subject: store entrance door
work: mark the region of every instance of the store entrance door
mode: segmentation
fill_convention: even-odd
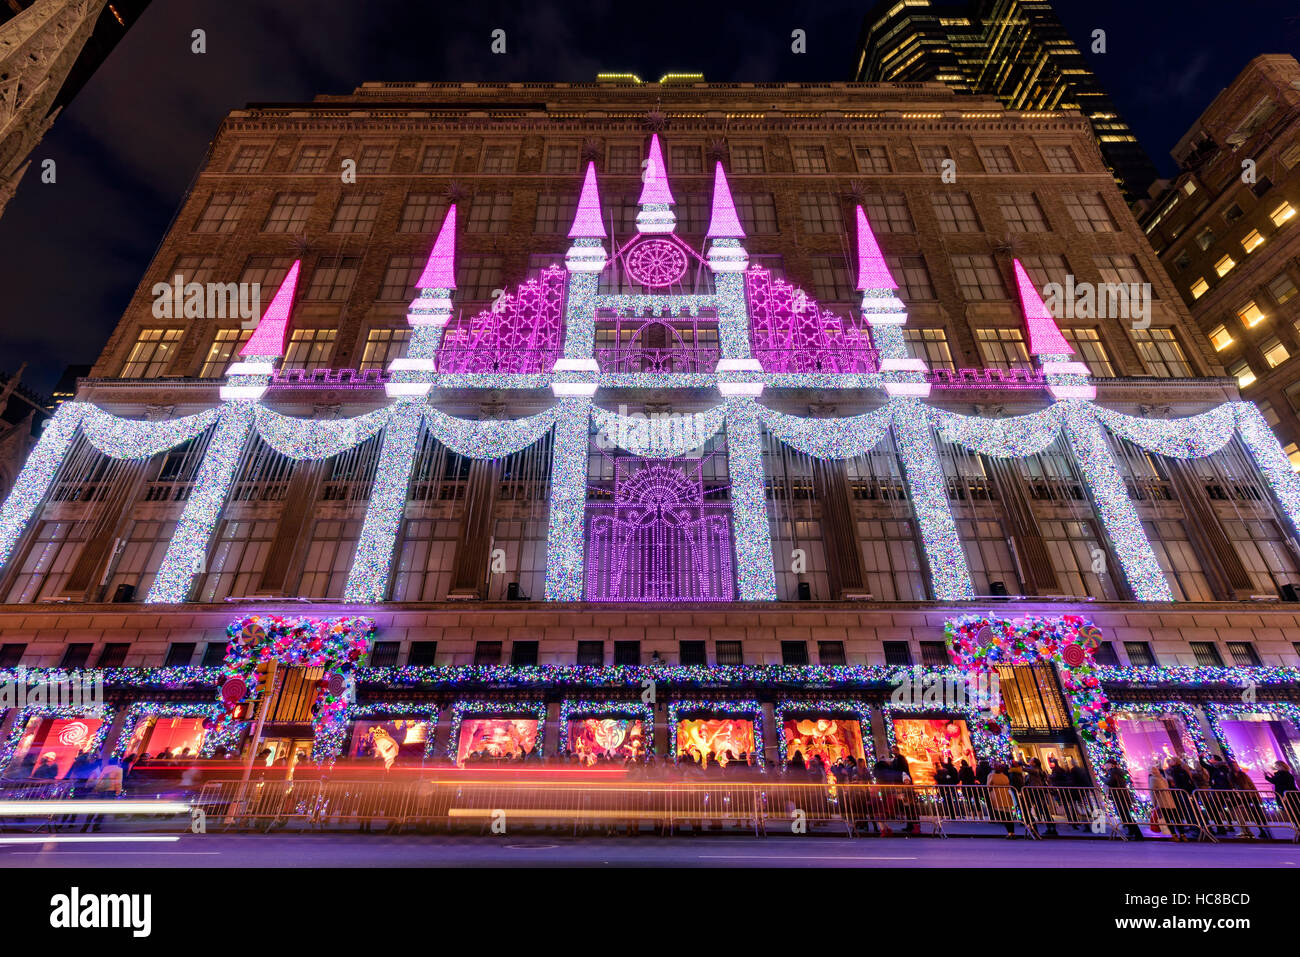
[[[258,756],[254,763],[254,771],[263,773],[265,777],[292,779],[294,770],[299,763],[309,761],[312,753],[313,739],[308,737],[282,735],[265,737],[256,746]]]

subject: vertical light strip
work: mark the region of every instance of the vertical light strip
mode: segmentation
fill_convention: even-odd
[[[1065,429],[1072,453],[1087,482],[1095,510],[1101,519],[1112,548],[1137,599],[1141,601],[1173,601],[1173,594],[1120,474],[1101,424],[1088,405],[1072,400],[1065,419]]]
[[[385,600],[391,576],[396,540],[403,516],[423,420],[423,402],[398,402],[385,430],[376,473],[354,558],[344,590],[344,600],[350,602],[378,603]]]
[[[545,595],[546,601],[580,601],[583,596],[584,574],[584,529],[591,403],[589,397],[564,397],[559,400],[560,408],[556,421],[553,448],[551,493],[547,545]]]
[[[916,399],[895,397],[892,429],[904,466],[915,517],[919,525],[936,600],[962,600],[974,597],[974,587],[947,496],[947,488],[933,438],[926,408]]]
[[[1234,402],[1237,430],[1281,507],[1288,517],[1295,531],[1300,533],[1300,480],[1276,436],[1253,402]]]
[[[773,601],[777,599],[770,525],[767,507],[760,426],[755,399],[738,395],[727,399],[726,437],[735,542],[738,596],[743,601]]]
[[[18,476],[13,489],[0,507],[0,570],[5,566],[28,525],[43,503],[51,485],[70,449],[78,427],[89,408],[85,404],[65,401],[46,425],[36,445]]]
[[[256,405],[250,401],[232,401],[225,404],[195,481],[194,486],[146,599],[146,603],[179,603],[187,600],[193,578],[203,568],[209,543],[234,480],[239,463],[254,427]]]
[[[744,276],[743,272],[715,272],[714,278],[717,307],[717,326],[721,356],[726,359],[750,358],[750,326]]]
[[[567,280],[564,325],[564,357],[570,359],[590,359],[594,356],[595,302],[598,289],[599,273],[569,271]],[[599,241],[592,240],[598,245]],[[603,247],[600,252],[604,255]]]

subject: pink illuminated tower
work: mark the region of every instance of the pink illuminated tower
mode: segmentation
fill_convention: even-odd
[[[241,357],[256,357],[275,358],[284,356],[286,334],[302,260],[295,260],[253,333],[240,352]]]
[[[640,209],[636,220],[638,231],[642,233],[669,233],[675,229],[676,219],[672,208],[675,202],[670,189],[658,135],[652,133],[643,186],[638,202]]]
[[[737,214],[733,199],[722,164],[719,160],[715,168],[715,179],[711,215],[707,234],[710,244],[707,256],[710,268],[716,273],[743,272],[748,266],[748,254],[741,241],[745,235]]]
[[[455,277],[455,250],[456,206],[453,202],[449,207],[425,267],[415,285],[417,289],[442,289],[451,290],[456,288]]]
[[[1038,359],[1047,379],[1049,392],[1057,399],[1094,399],[1097,390],[1090,380],[1090,371],[1086,364],[1071,359],[1075,352],[1061,333],[1055,320],[1019,260],[1014,259],[1013,268],[1028,335],[1028,352]]]
[[[602,241],[607,235],[603,222],[595,167],[594,163],[589,162],[574,220],[568,235],[574,241],[566,255],[566,268],[572,273],[600,273],[606,264],[607,256]]]

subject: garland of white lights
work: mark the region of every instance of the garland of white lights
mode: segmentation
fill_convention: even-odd
[[[851,417],[837,418],[811,418],[788,415],[763,406],[757,406],[757,414],[769,433],[783,443],[803,453],[822,460],[851,458],[863,455],[880,443],[888,432],[896,410],[894,403],[890,402],[871,412]]]
[[[705,412],[657,419],[642,415],[625,415],[597,408],[591,410],[592,416],[603,437],[617,447],[635,455],[657,458],[682,456],[704,445],[721,430],[726,416],[726,405],[719,405]]]
[[[533,444],[543,436],[563,413],[561,406],[557,405],[535,415],[515,420],[492,420],[478,421],[455,418],[431,407],[425,407],[423,414],[431,434],[450,451],[473,459],[496,459],[515,453]]]
[[[83,434],[91,445],[103,454],[115,459],[132,460],[145,459],[189,441],[211,426],[219,417],[220,409],[215,407],[194,415],[163,421],[135,420],[118,417],[91,405],[86,405],[81,425]]]
[[[254,404],[244,401],[225,403],[195,481],[193,491],[187,502],[146,599],[146,603],[179,603],[187,600],[194,576],[203,568],[210,540],[235,477],[239,463],[254,428],[256,414]]]
[[[950,506],[945,479],[935,446],[926,409],[917,399],[896,398],[892,426],[898,451],[902,458],[915,516],[919,525],[936,600],[962,600],[974,597],[974,586]]]
[[[331,458],[364,442],[380,432],[393,414],[393,407],[385,407],[357,417],[346,419],[305,419],[286,416],[258,404],[256,408],[255,426],[258,436],[280,454],[295,460],[321,460]]]
[[[414,402],[402,402],[394,408],[384,432],[374,485],[371,491],[359,539],[344,591],[345,602],[378,603],[386,599],[394,559],[396,540],[404,512],[423,422],[423,408]]]
[[[0,507],[0,568],[4,567],[25,530],[45,499],[51,485],[69,451],[87,406],[76,403],[64,403],[58,409],[46,426],[18,476],[13,488]]]
[[[1234,402],[1234,407],[1238,432],[1273,493],[1277,501],[1296,531],[1300,533],[1300,478],[1293,469],[1277,438],[1256,406],[1248,402]]]
[[[589,397],[564,397],[559,400],[552,454],[551,495],[548,523],[545,598],[549,601],[580,601],[583,596],[584,574],[584,533],[591,405]]]
[[[1072,453],[1084,476],[1100,518],[1125,575],[1137,598],[1142,601],[1173,601],[1173,594],[1117,467],[1107,438],[1091,407],[1083,403],[1071,402],[1065,420],[1065,428]]]
[[[751,396],[726,399],[726,438],[731,487],[732,519],[735,541],[737,588],[740,599],[746,601],[768,601],[777,599],[769,516],[767,511],[766,486],[763,462],[759,406]]]
[[[1228,402],[1199,415],[1167,420],[1138,418],[1098,406],[1092,406],[1091,410],[1109,430],[1115,436],[1129,441],[1149,451],[1168,457],[1182,459],[1202,458],[1218,452],[1232,440],[1237,424],[1236,403]]]
[[[1063,426],[1066,410],[1064,404],[1056,403],[1047,408],[1030,414],[999,419],[994,419],[958,414],[934,407],[926,407],[930,420],[942,440],[965,447],[977,453],[991,456],[1019,458],[1036,454],[1044,450],[1056,440]]]

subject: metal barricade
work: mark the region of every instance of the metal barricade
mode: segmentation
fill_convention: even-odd
[[[1235,834],[1246,839],[1258,838],[1269,840],[1281,833],[1289,832],[1292,840],[1300,840],[1300,828],[1288,805],[1295,802],[1278,801],[1275,794],[1253,790],[1228,790],[1212,789],[1192,792],[1206,826],[1212,828],[1215,838]]]
[[[1028,829],[1035,837],[1059,835],[1058,826],[1097,835],[1104,834],[1124,839],[1128,836],[1119,829],[1117,817],[1110,815],[1105,793],[1100,787],[1047,786],[1027,786],[1020,791],[1018,797]]]
[[[992,824],[1001,826],[1007,835],[1014,835],[1016,824],[1025,824],[1021,805],[1016,792],[1010,785],[938,785],[922,789],[924,802],[933,803],[939,836],[946,836],[944,824]],[[1025,831],[1028,835],[1031,829],[1025,825]]]
[[[1132,794],[1130,813],[1134,824],[1145,831],[1146,836],[1167,837],[1177,840],[1217,840],[1206,824],[1198,804],[1193,798],[1191,793],[1171,788],[1155,789],[1118,789]]]

